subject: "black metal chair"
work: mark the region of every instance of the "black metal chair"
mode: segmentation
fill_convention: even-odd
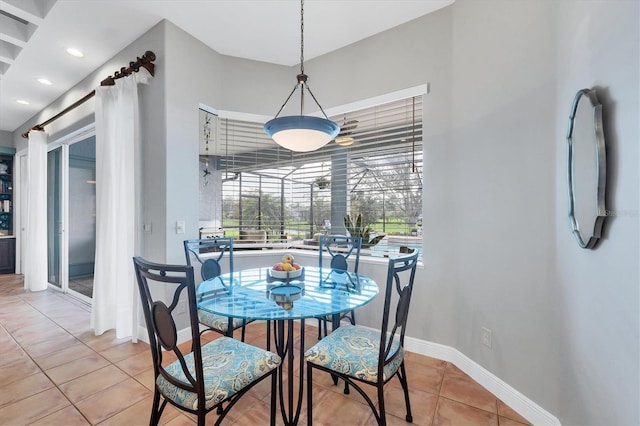
[[[168,402],[180,409],[196,415],[198,425],[204,425],[207,413],[217,408],[219,416],[214,424],[219,425],[232,407],[252,387],[266,378],[271,377],[271,425],[275,425],[276,405],[276,373],[281,360],[278,355],[225,336],[201,346],[196,306],[196,293],[192,266],[155,264],[134,256],[133,261],[147,328],[153,361],[155,383],[150,425],[157,425]],[[188,314],[191,331],[191,349],[182,349],[178,344],[175,317],[179,310],[178,305],[186,300],[188,304]]]
[[[372,410],[379,425],[386,425],[384,394],[384,385],[396,375],[399,379],[404,393],[406,409],[406,422],[412,422],[408,385],[404,361],[404,338],[419,252],[417,250],[413,254],[389,260],[386,285],[382,325],[380,331],[358,326],[345,325],[334,331],[305,352],[307,371],[307,416],[309,425],[312,419],[313,394],[312,379],[314,369],[324,371],[344,380],[361,394]],[[378,407],[364,391],[361,387],[363,383],[377,387]],[[392,312],[391,300],[395,297],[399,298]]]
[[[347,271],[349,268],[349,262],[353,260],[353,272],[357,273],[358,271],[360,252],[362,241],[362,237],[356,237],[337,235],[322,235],[319,239],[319,267],[323,268],[323,254],[327,253],[331,256],[330,267],[336,270]],[[332,321],[331,317],[318,318],[318,338],[319,340],[328,334],[327,327],[327,322]],[[346,319],[353,325],[355,325],[355,313],[353,310],[342,315],[339,320]]]
[[[184,247],[187,265],[192,265],[197,261],[200,265],[201,278],[204,280],[212,279],[222,274],[222,270],[221,262],[225,254],[228,259],[229,271],[233,272],[233,242],[232,238],[222,237],[214,238],[184,240]],[[236,329],[242,328],[241,336],[241,340],[245,341],[245,331],[246,325],[251,321],[235,318],[230,318],[213,314],[203,310],[198,310],[198,318],[200,323],[207,328],[201,332],[210,330],[231,337]],[[204,258],[202,254],[208,254]]]

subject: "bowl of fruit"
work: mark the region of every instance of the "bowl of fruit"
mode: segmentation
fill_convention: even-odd
[[[281,262],[274,264],[269,274],[274,278],[282,279],[295,278],[301,276],[304,268],[299,265],[300,264],[295,263],[293,255],[287,252],[283,257]]]

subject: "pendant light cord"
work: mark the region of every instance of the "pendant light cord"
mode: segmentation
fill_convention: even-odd
[[[300,59],[300,75],[296,78],[298,78],[298,82],[301,86],[300,116],[304,115],[303,114],[304,106],[304,86],[306,83],[307,77],[304,73],[304,0],[301,0],[300,19],[301,40]]]
[[[300,23],[301,35],[301,43],[300,64],[300,74],[303,75],[304,73],[304,0],[301,0],[301,8],[300,17],[301,25]]]
[[[300,23],[301,36],[300,38],[301,42],[300,57],[300,73],[297,77],[297,82],[293,89],[273,119],[278,118],[281,113],[295,91],[300,85],[301,91],[300,116],[303,116],[304,104],[304,89],[306,88],[316,104],[326,119],[330,120],[322,107],[317,100],[307,83],[308,76],[304,74],[304,0],[301,0]]]

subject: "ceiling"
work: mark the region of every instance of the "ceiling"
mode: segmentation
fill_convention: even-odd
[[[300,5],[298,0],[0,0],[0,130],[14,132],[20,126],[163,19],[170,21],[221,54],[288,66],[297,65],[300,57]],[[304,8],[304,60],[330,52],[419,17],[451,4],[455,0],[306,0]],[[75,58],[65,52],[70,46],[84,51],[84,58]],[[49,79],[52,85],[42,85],[37,78]],[[28,101],[28,105],[20,104],[16,100]]]

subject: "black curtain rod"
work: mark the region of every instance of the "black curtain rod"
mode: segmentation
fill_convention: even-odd
[[[155,54],[151,51],[146,51],[142,57],[137,57],[137,60],[129,63],[129,67],[122,67],[119,71],[115,71],[114,75],[108,77],[101,81],[100,86],[108,86],[115,85],[115,80],[121,78],[128,76],[134,72],[138,72],[141,67],[146,69],[153,77],[155,66],[153,62],[156,58]],[[30,130],[44,131],[44,127],[69,112],[81,105],[88,100],[95,96],[95,89],[82,98],[49,119],[40,124],[34,126],[26,132],[22,134],[23,139],[28,137]]]

